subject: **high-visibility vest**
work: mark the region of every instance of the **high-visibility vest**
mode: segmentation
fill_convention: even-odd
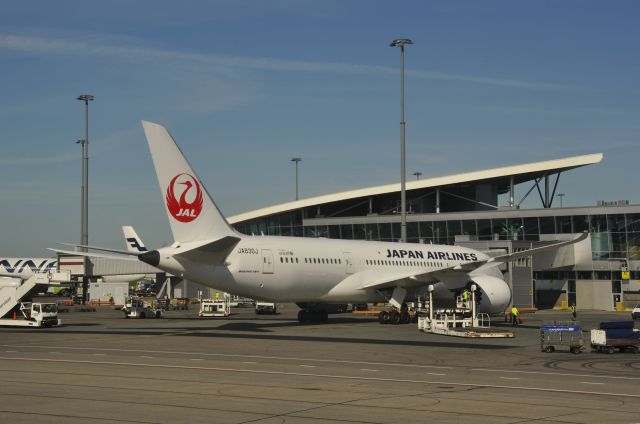
[[[517,316],[519,313],[518,309],[515,307],[514,306],[511,310],[512,315]]]

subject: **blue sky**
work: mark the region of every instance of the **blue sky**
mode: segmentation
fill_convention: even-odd
[[[83,104],[75,98],[84,92],[96,96],[90,107],[90,244],[123,247],[120,225],[133,225],[148,245],[157,246],[172,240],[139,120],[158,121],[170,130],[226,216],[290,200],[294,197],[294,167],[289,158],[300,155],[300,193],[305,197],[399,181],[399,50],[388,47],[392,38],[409,37],[416,43],[406,50],[407,171],[428,177],[603,151],[604,162],[564,174],[559,185],[566,205],[594,205],[597,200],[627,199],[640,204],[637,179],[640,144],[640,3],[633,1],[271,1],[6,1],[0,7],[0,188],[1,256],[50,256],[46,248],[58,242],[80,241],[81,148],[74,143],[84,135]]]

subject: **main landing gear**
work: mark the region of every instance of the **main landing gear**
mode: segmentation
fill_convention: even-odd
[[[402,324],[407,324],[411,322],[413,318],[411,314],[406,310],[400,310],[402,311],[394,310],[385,311],[380,312],[378,316],[378,320],[380,324],[395,324],[393,325]]]

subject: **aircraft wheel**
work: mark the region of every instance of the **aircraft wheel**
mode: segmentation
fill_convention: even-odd
[[[400,314],[396,311],[392,311],[389,315],[389,319],[390,323],[396,325],[400,323]]]
[[[381,311],[378,315],[378,320],[380,324],[387,324],[389,320],[389,315],[387,311]]]

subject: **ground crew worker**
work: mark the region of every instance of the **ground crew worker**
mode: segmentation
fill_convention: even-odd
[[[518,324],[518,320],[519,312],[516,306],[515,305],[511,307],[512,320],[512,324],[513,326],[517,326]]]
[[[465,289],[463,292],[463,300],[465,303],[469,300],[470,296],[470,293],[468,289]]]
[[[572,320],[574,321],[576,320],[577,312],[575,304],[572,304],[569,309],[572,315]]]

